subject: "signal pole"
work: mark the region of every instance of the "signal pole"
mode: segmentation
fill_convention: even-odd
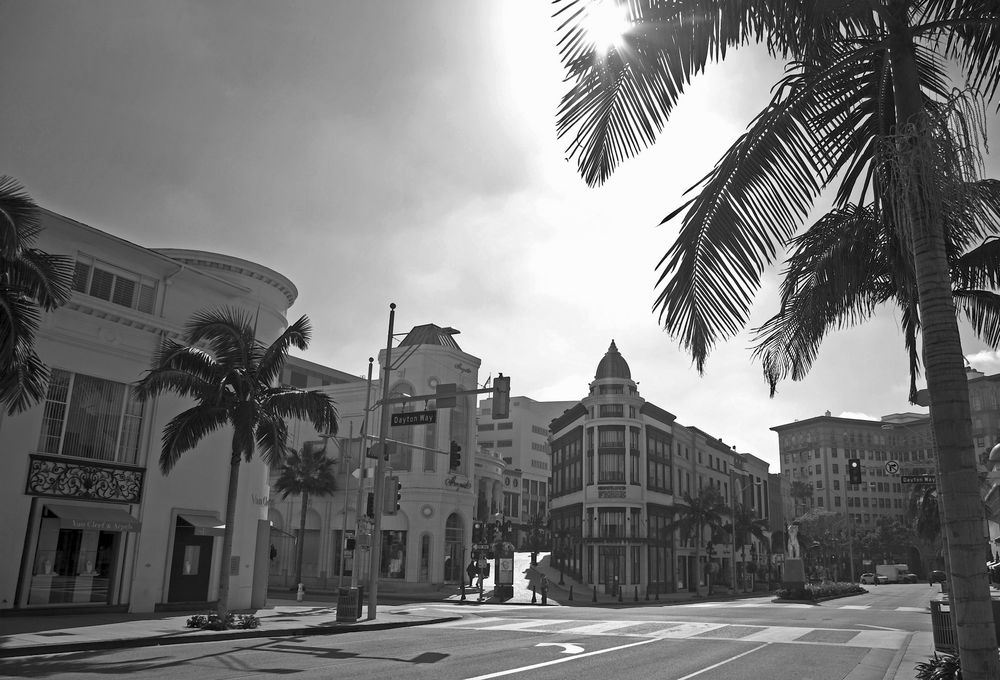
[[[374,521],[372,543],[370,551],[371,561],[369,568],[369,596],[367,620],[375,620],[377,612],[378,581],[380,574],[381,550],[381,512],[383,505],[384,487],[383,478],[385,470],[386,437],[390,419],[389,384],[395,307],[395,303],[391,303],[389,318],[385,361],[381,371],[382,392],[378,454],[374,479]]]
[[[359,450],[358,488],[356,503],[356,519],[354,563],[352,568],[351,585],[352,589],[358,587],[361,564],[360,555],[362,551],[360,540],[364,526],[363,514],[364,500],[365,472],[367,459],[366,450],[369,417],[371,416],[370,407],[373,366],[374,358],[370,356],[368,366],[365,408],[361,428]],[[371,547],[369,546],[369,556]]]

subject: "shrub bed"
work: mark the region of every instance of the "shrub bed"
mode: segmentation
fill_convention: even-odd
[[[806,600],[821,600],[869,592],[856,583],[848,582],[823,582],[816,584],[809,584],[796,588],[779,588],[776,592],[777,599]]]
[[[260,623],[259,618],[250,614],[239,614],[227,613],[225,617],[220,617],[216,612],[212,612],[206,615],[196,615],[192,616],[187,620],[186,627],[207,630],[252,629],[259,627]]]

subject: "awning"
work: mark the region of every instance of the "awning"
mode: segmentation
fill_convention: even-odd
[[[110,507],[90,506],[77,506],[50,504],[47,503],[45,507],[60,519],[60,527],[70,529],[127,532],[139,532],[141,528],[141,522],[124,510]]]
[[[202,536],[223,536],[225,533],[225,524],[221,521],[217,515],[199,515],[184,513],[179,513],[177,517],[194,527],[194,534]]]

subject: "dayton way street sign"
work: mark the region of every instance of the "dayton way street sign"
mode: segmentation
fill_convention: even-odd
[[[430,410],[428,411],[421,411],[397,413],[391,414],[391,426],[408,426],[432,424],[436,423],[437,410]]]
[[[901,483],[936,484],[936,475],[901,475]]]

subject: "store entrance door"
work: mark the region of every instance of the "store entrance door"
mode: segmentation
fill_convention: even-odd
[[[213,544],[213,536],[196,535],[194,526],[186,525],[179,517],[174,536],[174,544],[171,562],[168,602],[204,602],[208,600],[208,594]]]

